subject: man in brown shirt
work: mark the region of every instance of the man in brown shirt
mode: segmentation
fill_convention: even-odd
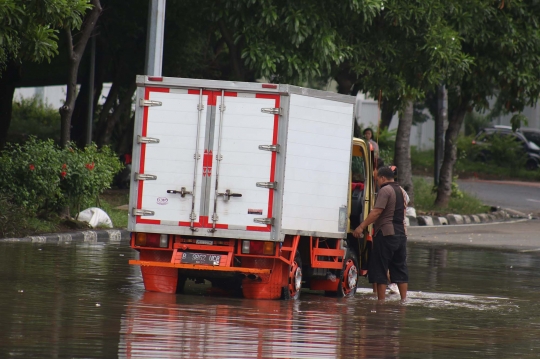
[[[406,245],[407,239],[404,224],[406,201],[405,193],[396,181],[394,183],[394,172],[388,167],[380,167],[378,173],[377,183],[380,189],[377,195],[375,206],[366,219],[355,230],[353,234],[356,238],[362,238],[364,230],[372,223],[374,223],[373,249],[368,264],[368,278],[370,283],[376,283],[378,300],[384,300],[386,295],[386,287],[388,283],[388,270],[393,283],[397,283],[402,301],[406,299],[408,284],[408,270],[406,260]]]

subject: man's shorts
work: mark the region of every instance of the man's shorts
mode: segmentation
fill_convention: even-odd
[[[406,248],[407,239],[406,235],[399,235],[383,236],[380,230],[373,239],[373,249],[370,256],[368,266],[368,278],[370,283],[388,284],[387,271],[389,270],[392,283],[408,283],[407,255]]]

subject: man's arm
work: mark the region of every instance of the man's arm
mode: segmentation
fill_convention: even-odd
[[[365,221],[364,221],[357,227],[353,233],[353,236],[357,238],[362,238],[363,236],[363,231],[371,224],[377,220],[384,210],[380,208],[374,208],[369,214]]]

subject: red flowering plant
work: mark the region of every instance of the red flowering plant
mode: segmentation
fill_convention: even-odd
[[[99,149],[94,144],[83,149],[77,149],[73,143],[63,149],[56,146],[52,140],[42,141],[32,137],[27,142],[21,145],[17,144],[7,146],[0,156],[0,194],[16,205],[22,206],[32,214],[47,214],[58,213],[67,205],[74,209],[79,210],[81,206],[89,206],[95,203],[98,195],[110,186],[116,173],[120,171],[122,166],[116,155],[110,148],[106,147]]]
[[[63,151],[63,158],[64,164],[60,173],[61,179],[60,187],[67,198],[69,205],[78,212],[88,206],[95,205],[98,197],[105,189],[110,188],[115,174],[121,170],[122,166],[116,155],[107,145],[99,150],[95,144],[90,145],[83,149],[76,148],[74,144],[70,144],[67,149]]]
[[[32,214],[41,213],[49,213],[57,211],[64,201],[64,197],[59,186],[59,168],[61,167],[60,152],[52,140],[44,141],[38,140],[32,136],[25,144],[9,144],[2,152],[0,159],[0,192],[14,204],[23,207]]]

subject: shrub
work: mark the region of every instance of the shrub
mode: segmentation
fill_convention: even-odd
[[[62,191],[67,197],[68,204],[75,207],[79,212],[81,206],[89,206],[97,200],[99,194],[111,186],[114,176],[123,168],[116,154],[108,147],[104,147],[99,151],[95,143],[81,150],[74,147],[70,147],[63,151],[62,175],[63,179],[60,185]]]
[[[26,234],[26,230],[28,225],[27,221],[28,215],[24,207],[19,206],[15,204],[4,194],[0,194],[0,238],[15,236],[20,236]]]
[[[475,112],[468,112],[464,119],[464,128],[466,136],[474,136],[483,128],[488,127],[491,123],[489,116],[485,116]]]
[[[46,139],[51,138],[57,141],[59,140],[60,126],[60,114],[57,108],[44,103],[36,96],[29,98],[21,98],[13,102],[12,118],[9,133],[8,141],[13,142],[21,142],[29,138],[29,136],[33,135],[41,139]]]
[[[61,153],[52,140],[41,141],[32,136],[24,145],[17,144],[9,145],[3,152],[0,158],[0,192],[11,198],[15,205],[21,206],[33,214],[41,210],[45,211],[56,210],[62,205],[63,197],[59,186],[60,182]]]
[[[38,214],[58,212],[67,205],[80,209],[80,206],[90,204],[93,200],[97,200],[97,196],[110,186],[115,175],[122,167],[116,155],[107,147],[99,149],[94,144],[81,150],[71,145],[64,149],[55,146],[52,140],[41,141],[32,136],[24,145],[17,144],[11,145],[5,149],[0,157],[0,171],[3,175],[0,179],[0,192],[9,197],[15,205],[22,206],[31,213]]]

